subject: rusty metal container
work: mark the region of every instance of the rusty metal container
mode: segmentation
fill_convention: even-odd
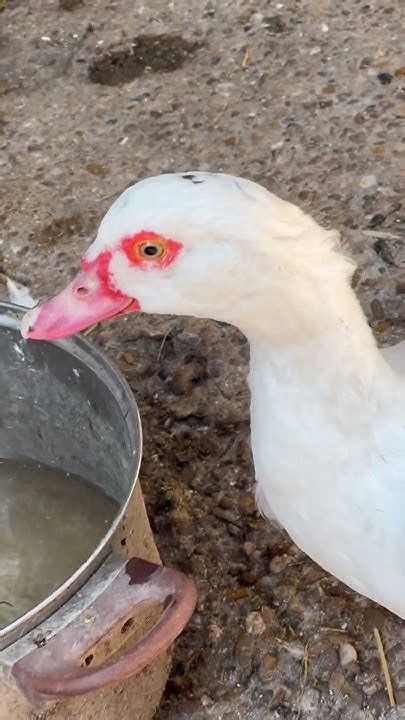
[[[193,582],[181,573],[161,566],[147,517],[138,480],[142,448],[140,419],[132,393],[121,376],[107,360],[81,337],[50,343],[23,341],[19,334],[20,308],[0,302],[0,456],[29,458],[85,478],[118,502],[119,509],[104,537],[84,564],[48,597],[24,615],[0,630],[0,720],[114,720],[152,720],[168,676],[171,644],[186,624],[195,606],[196,594]]]

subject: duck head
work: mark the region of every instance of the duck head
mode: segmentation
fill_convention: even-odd
[[[127,189],[112,206],[103,219],[96,238],[81,261],[81,268],[75,279],[61,292],[27,313],[22,324],[23,337],[34,339],[55,339],[69,336],[105,319],[135,311],[213,318],[243,326],[243,317],[251,311],[262,287],[271,285],[272,276],[294,251],[294,241],[320,228],[314,221],[295,206],[280,199],[255,183],[232,176],[199,172],[189,172],[182,174],[168,174],[146,179]]]

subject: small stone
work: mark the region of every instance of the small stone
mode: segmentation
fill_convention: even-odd
[[[86,170],[93,175],[98,176],[103,176],[107,175],[107,170],[105,166],[101,164],[97,163],[88,163],[86,166]]]
[[[246,571],[241,574],[240,578],[240,582],[245,586],[251,587],[253,585],[257,582],[257,576],[254,572],[250,571]]]
[[[271,572],[278,573],[282,571],[289,565],[294,561],[294,558],[290,555],[286,554],[275,556],[273,557],[269,565]]]
[[[308,610],[308,602],[304,603],[299,597],[294,597],[291,601],[288,608],[289,612],[292,616],[299,616],[301,619]]]
[[[235,645],[234,650],[234,657],[236,662],[244,669],[251,667],[253,661],[254,645],[254,641],[251,635],[243,633],[238,638]]]
[[[360,179],[359,184],[361,188],[366,189],[375,186],[377,183],[377,179],[375,175],[363,175]]]
[[[394,76],[387,72],[383,72],[378,74],[378,79],[382,85],[389,85],[392,81]]]
[[[251,495],[249,495],[245,494],[240,497],[239,502],[239,507],[244,508],[242,509],[250,508],[254,507],[254,501]]]
[[[200,701],[203,706],[206,707],[213,704],[213,700],[212,699],[209,695],[204,693],[200,698]]]
[[[268,599],[272,601],[274,593],[274,582],[272,576],[267,575],[260,578],[258,582],[258,587],[261,593]]]
[[[186,393],[190,389],[191,385],[191,381],[195,372],[195,368],[193,363],[188,363],[179,369],[174,375],[172,379],[170,384],[173,391],[176,395],[181,395]]]
[[[216,645],[222,637],[223,631],[219,626],[214,623],[212,623],[209,627],[208,633],[210,641],[214,644]]]
[[[283,20],[279,15],[274,15],[276,16],[266,17],[263,21],[263,25],[270,34],[279,34],[285,32],[287,28]]]
[[[258,671],[259,676],[262,682],[269,682],[273,677],[275,668],[277,667],[278,662],[277,657],[269,653],[265,653],[267,654],[262,658]]]
[[[308,714],[308,716],[313,718],[317,717],[317,709],[319,705],[320,699],[320,692],[313,688],[307,688],[304,692],[301,699],[300,706],[301,711]]]
[[[396,689],[395,695],[396,701],[398,706],[403,707],[401,706],[405,706],[405,688],[397,690]]]
[[[128,365],[134,365],[135,361],[135,360],[134,356],[130,353],[123,353],[123,358]]]
[[[266,630],[266,625],[260,613],[254,611],[249,614],[246,618],[245,623],[247,633],[254,635],[262,635]]]
[[[346,682],[346,679],[343,673],[335,669],[331,674],[329,684],[331,689],[335,691],[335,692],[341,690],[344,686]]]
[[[375,713],[377,717],[382,717],[384,712],[389,706],[389,701],[387,693],[385,689],[379,689],[368,698],[367,703],[367,707]]]
[[[248,541],[246,541],[243,546],[244,551],[248,558],[249,557],[250,557],[254,549],[254,545],[252,542]]]
[[[381,225],[385,221],[386,217],[387,216],[381,213],[377,213],[371,217],[368,223],[368,227],[371,228],[375,228]]]
[[[373,316],[376,320],[382,320],[385,316],[385,312],[383,307],[380,301],[376,298],[374,298],[370,306]]]
[[[65,10],[70,12],[83,5],[84,0],[59,0],[59,5],[60,9]]]
[[[333,648],[328,648],[321,654],[318,660],[318,664],[319,672],[327,676],[330,676],[330,672],[338,666],[338,656],[336,652]]]
[[[349,643],[343,643],[339,648],[339,659],[341,667],[345,667],[352,663],[357,661],[357,652],[354,646]]]
[[[379,688],[378,683],[374,680],[370,680],[367,684],[363,686],[363,691],[367,697],[371,697],[373,695],[377,692]]]
[[[244,586],[240,586],[230,591],[230,595],[235,599],[241,599],[245,598],[249,595],[249,591],[248,587]]]
[[[295,585],[291,584],[280,584],[274,588],[274,595],[276,600],[280,603],[290,603],[296,595],[296,589]]]
[[[304,656],[304,646],[298,643],[289,643],[284,645],[285,648],[290,655],[295,659],[302,659]]]
[[[268,606],[269,605],[264,605],[261,609],[261,613],[263,620],[267,623],[271,623],[276,621],[277,615],[275,609]]]

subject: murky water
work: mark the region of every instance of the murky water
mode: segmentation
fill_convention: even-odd
[[[108,528],[117,511],[117,505],[93,486],[76,477],[32,463],[7,460],[0,460],[0,627],[3,627],[33,607],[72,574],[90,555]]]

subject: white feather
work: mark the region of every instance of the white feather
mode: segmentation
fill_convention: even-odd
[[[7,278],[6,282],[9,298],[11,302],[22,307],[33,308],[37,303],[37,301],[33,299],[28,288],[21,284],[17,283],[10,278]]]

